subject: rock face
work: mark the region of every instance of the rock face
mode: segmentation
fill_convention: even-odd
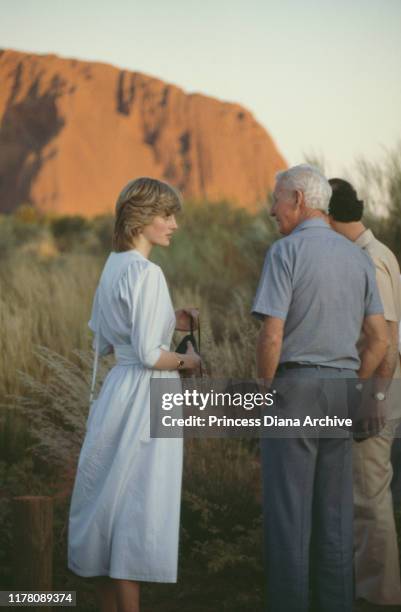
[[[60,58],[54,55],[36,55],[7,50],[0,52],[0,212],[11,212],[21,204],[30,203],[42,211],[58,214],[78,214],[90,216],[112,211],[119,191],[129,179],[143,175],[164,179],[182,190],[186,197],[214,201],[225,199],[241,206],[253,207],[264,200],[277,171],[286,167],[286,163],[268,134],[247,110],[236,104],[226,103],[198,94],[186,94],[181,89],[140,73],[124,71],[108,65]]]

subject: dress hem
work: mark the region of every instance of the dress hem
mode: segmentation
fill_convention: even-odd
[[[79,570],[73,569],[69,564],[67,568],[77,575],[86,578],[99,577],[103,576],[107,576],[114,579],[127,580],[141,581],[146,582],[169,583],[177,583],[177,577],[173,578],[165,576],[154,576],[141,574],[129,575],[115,575],[114,573],[107,570],[102,570],[90,572],[83,572]]]

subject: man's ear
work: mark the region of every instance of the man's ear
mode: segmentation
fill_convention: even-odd
[[[335,222],[332,216],[333,215],[327,214],[327,218],[328,222],[333,229],[335,229]]]
[[[304,194],[301,190],[296,190],[295,193],[295,204],[296,208],[299,208],[300,212],[303,212],[306,206],[305,203],[305,199]]]

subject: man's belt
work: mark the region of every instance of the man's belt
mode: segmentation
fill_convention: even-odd
[[[293,369],[298,368],[317,368],[315,367],[324,368],[330,368],[334,366],[332,366],[319,364],[306,363],[290,362],[283,362],[279,364],[278,369]]]

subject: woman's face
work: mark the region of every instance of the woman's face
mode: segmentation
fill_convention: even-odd
[[[169,246],[171,237],[174,232],[178,227],[174,214],[169,215],[157,215],[153,218],[152,222],[144,227],[141,233],[144,238],[153,246]]]

